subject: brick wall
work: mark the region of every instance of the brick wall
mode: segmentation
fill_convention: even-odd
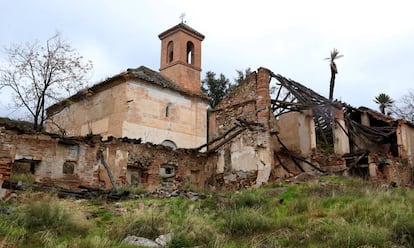
[[[164,181],[160,177],[160,167],[166,164],[175,166],[176,170],[174,176],[168,179],[174,188],[186,184],[202,188],[211,185],[212,169],[216,160],[215,155],[208,156],[193,150],[185,149],[174,150],[160,145],[144,144],[137,144],[136,140],[119,139],[101,140],[100,136],[74,137],[62,139],[53,135],[39,134],[20,134],[16,132],[2,129],[0,133],[0,182],[9,177],[12,170],[13,161],[27,161],[35,164],[35,181],[43,184],[77,190],[81,186],[99,189],[110,189],[112,186],[107,172],[98,156],[98,151],[102,151],[104,159],[108,165],[118,187],[125,185],[128,169],[140,168],[144,171],[142,186],[151,189],[161,186]]]
[[[271,118],[270,113],[270,94],[269,90],[270,76],[270,71],[264,68],[259,68],[257,72],[253,72],[220,102],[211,112],[209,119],[209,140],[213,140],[230,131],[228,135],[230,138],[234,134],[233,138],[217,149],[218,158],[216,170],[216,178],[219,186],[230,188],[238,188],[247,187],[255,185],[257,186],[268,182],[272,168],[274,167],[273,155],[274,143],[271,138],[270,129]],[[208,147],[212,149],[221,142],[220,140]],[[236,131],[230,132],[237,124],[241,127],[233,129]],[[239,134],[237,130],[243,130]]]

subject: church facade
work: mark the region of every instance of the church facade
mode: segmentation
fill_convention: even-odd
[[[160,71],[158,72],[144,66],[127,70],[53,105],[47,109],[48,120],[46,126],[48,132],[60,132],[68,136],[84,136],[88,134],[100,134],[104,139],[110,136],[118,137],[141,138],[143,142],[162,144],[172,147],[193,148],[206,143],[207,131],[207,116],[208,98],[201,93],[200,86],[201,62],[201,43],[205,36],[183,23],[181,23],[160,34],[161,50]]]

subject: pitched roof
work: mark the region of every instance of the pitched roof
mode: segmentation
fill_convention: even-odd
[[[167,88],[185,95],[198,97],[203,100],[207,101],[210,99],[206,96],[201,94],[195,94],[179,87],[177,83],[158,72],[148,68],[144,66],[140,66],[140,67],[133,69],[130,68],[125,71],[111,77],[89,88],[79,91],[75,94],[47,108],[47,115],[49,116],[62,110],[71,103],[80,101],[84,99],[88,96],[95,94],[104,90],[122,83],[132,79],[139,79],[143,81],[163,88]]]
[[[155,84],[164,88],[167,88],[179,91],[183,91],[182,90],[175,82],[168,78],[164,76],[160,73],[150,69],[144,66],[140,66],[140,67],[133,69],[129,68],[126,72],[126,76],[129,78],[138,78],[145,81]]]
[[[390,123],[395,121],[395,119],[388,115],[386,115],[374,110],[367,107],[362,106],[358,108],[359,111],[368,113],[369,114],[378,120],[384,121],[385,122]]]
[[[159,38],[162,39],[167,35],[173,32],[180,30],[180,29],[188,32],[197,38],[201,40],[202,40],[206,37],[204,35],[187,25],[183,23],[179,23],[179,24],[165,31],[160,34],[159,33]]]

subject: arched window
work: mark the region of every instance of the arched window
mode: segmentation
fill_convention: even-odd
[[[164,140],[161,144],[164,146],[172,148],[174,150],[178,149],[177,148],[177,146],[173,141],[169,140]]]
[[[190,41],[188,41],[187,44],[187,63],[189,64],[193,64],[194,62],[194,44]]]
[[[167,63],[171,63],[173,60],[174,56],[173,52],[174,54],[173,49],[173,41],[170,41],[167,46]]]

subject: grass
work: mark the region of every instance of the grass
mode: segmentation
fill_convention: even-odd
[[[157,199],[146,198],[111,202],[102,199],[92,201],[82,200],[58,199],[52,194],[29,192],[20,192],[17,200],[10,202],[2,202],[1,206],[11,209],[11,214],[0,214],[0,244],[14,244],[20,247],[131,247],[120,242],[129,234],[153,239],[162,234],[173,233],[173,238],[168,247],[319,247],[414,247],[414,191],[410,189],[390,189],[372,185],[368,182],[356,178],[323,177],[316,180],[296,185],[269,185],[265,187],[237,192],[209,192],[209,196],[206,200],[193,201],[183,198]],[[136,192],[142,192],[141,188],[135,188]]]
[[[30,173],[12,173],[10,177],[10,181],[12,182],[16,182],[16,183],[20,181],[21,182],[24,184],[33,184],[35,181],[35,175]]]

